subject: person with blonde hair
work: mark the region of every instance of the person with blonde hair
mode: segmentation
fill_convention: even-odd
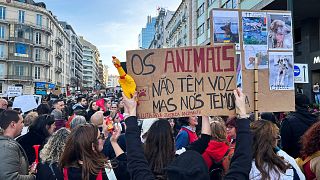
[[[69,136],[70,132],[67,128],[62,128],[57,131],[49,138],[47,143],[45,144],[43,149],[40,152],[40,156],[41,162],[38,164],[37,169],[37,176],[36,174],[37,179],[46,179],[48,180],[63,179],[63,174],[58,165],[58,164],[60,157],[64,150],[67,138]]]
[[[211,134],[211,139],[205,151],[202,155],[203,158],[208,166],[209,172],[211,179],[217,179],[222,176],[225,175],[229,168],[230,162],[232,157],[234,153],[234,148],[230,146],[227,138],[227,134],[226,127],[223,121],[216,121],[220,119],[218,118],[214,118],[217,119],[210,122]]]
[[[38,116],[38,113],[36,112],[29,112],[24,119],[24,126],[21,133],[21,136],[26,134],[29,130],[29,126],[33,123]]]

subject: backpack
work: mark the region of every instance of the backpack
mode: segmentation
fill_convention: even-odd
[[[221,160],[217,162],[213,159],[212,160],[213,164],[210,168],[209,171],[210,179],[213,180],[223,180],[226,173],[228,171],[231,159],[234,153],[234,149],[233,148],[229,148],[226,152]]]

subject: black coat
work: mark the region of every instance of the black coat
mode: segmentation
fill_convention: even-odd
[[[39,163],[37,166],[37,170],[36,179],[39,180],[63,180],[63,174],[61,170],[58,165],[58,163],[48,164],[50,163]]]
[[[300,153],[301,146],[300,141],[301,136],[307,131],[309,127],[313,125],[317,121],[317,117],[309,112],[308,112],[307,108],[304,108],[296,107],[296,112],[291,113],[289,116],[284,119],[281,125],[280,133],[281,137],[281,143],[282,149],[294,158],[295,158],[299,157]]]
[[[46,142],[46,137],[38,132],[36,132],[32,130],[31,129],[28,133],[18,138],[17,141],[23,148],[25,151],[27,155],[30,166],[35,160],[35,152],[33,146],[34,145],[40,145],[39,152],[40,154],[40,151],[43,147]]]
[[[252,136],[250,132],[250,126],[249,128],[250,120],[248,119],[241,119],[237,121],[237,144],[233,158],[232,158],[230,167],[225,179],[228,180],[234,179],[239,180],[244,180],[249,179],[249,173],[251,168],[252,156]],[[126,135],[128,162],[128,170],[130,174],[132,180],[138,180],[142,179],[147,180],[154,180],[155,178],[152,172],[144,155],[142,144],[140,138],[140,131],[138,126],[136,117],[128,117],[126,120],[127,127],[125,137]],[[193,143],[186,149],[196,151],[200,153],[204,152],[207,146],[210,139],[210,136],[203,134],[200,139]]]

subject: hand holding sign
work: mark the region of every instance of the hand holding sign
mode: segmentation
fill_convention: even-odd
[[[136,91],[133,95],[133,98],[130,99],[125,96],[124,93],[122,93],[123,97],[124,108],[125,114],[127,114],[129,116],[136,116],[137,100],[136,102],[137,97],[137,93]]]
[[[246,96],[242,93],[242,89],[240,88],[238,88],[234,90],[235,101],[237,114],[241,117],[239,118],[247,118],[246,111],[246,107],[245,102]]]

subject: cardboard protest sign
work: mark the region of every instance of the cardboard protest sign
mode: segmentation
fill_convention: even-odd
[[[137,85],[139,103],[137,111],[138,117],[143,119],[148,118],[193,116],[198,115],[228,115],[235,114],[235,108],[233,91],[236,87],[236,62],[234,45],[226,44],[224,45],[199,47],[190,47],[171,49],[154,49],[127,51],[127,68],[128,72],[133,78]]]

